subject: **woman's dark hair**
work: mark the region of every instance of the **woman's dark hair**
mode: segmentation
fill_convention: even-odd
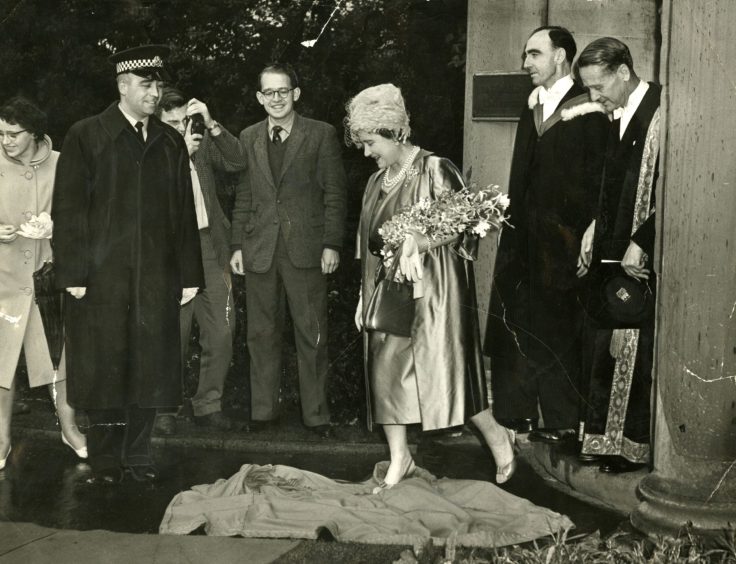
[[[160,112],[164,111],[168,112],[181,107],[187,104],[187,100],[185,99],[184,95],[178,88],[167,86],[163,89],[157,108],[157,115],[160,116]]]
[[[567,62],[571,65],[577,52],[576,43],[571,33],[566,28],[559,26],[543,26],[534,30],[530,36],[541,31],[547,31],[554,48],[561,48],[565,50]]]
[[[10,124],[18,125],[32,134],[36,141],[41,141],[44,137],[47,131],[47,115],[41,109],[24,97],[19,96],[11,98],[0,107],[0,118]]]
[[[634,74],[634,68],[632,56],[627,45],[619,40],[612,37],[604,37],[596,40],[587,45],[580,55],[576,64],[578,69],[586,66],[599,65],[606,69],[607,72],[614,72],[623,64],[627,65],[630,71]]]
[[[262,87],[261,79],[264,74],[269,73],[282,74],[287,76],[290,81],[290,85],[292,89],[299,87],[298,77],[294,68],[290,64],[286,63],[273,62],[268,64],[258,75],[258,79],[257,90],[260,91]]]

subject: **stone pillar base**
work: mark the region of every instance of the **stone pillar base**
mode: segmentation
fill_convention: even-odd
[[[732,503],[707,501],[709,493],[698,499],[683,494],[698,489],[698,484],[688,484],[659,476],[655,470],[639,483],[639,491],[642,501],[630,516],[632,524],[638,529],[653,537],[659,535],[678,536],[689,523],[690,532],[706,536],[723,536],[724,531],[736,529],[736,500]]]

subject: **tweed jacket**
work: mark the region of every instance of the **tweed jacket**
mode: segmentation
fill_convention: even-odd
[[[298,268],[320,267],[323,247],[341,248],[343,244],[346,212],[346,181],[340,146],[335,130],[330,124],[296,115],[288,140],[282,168],[278,178],[273,177],[268,158],[268,119],[264,120],[243,130],[240,135],[241,148],[247,154],[248,168],[242,174],[237,188],[232,227],[232,250],[242,249],[244,266],[247,271],[262,273],[268,271],[271,265],[280,231],[284,239],[290,260]]]
[[[216,171],[231,172],[240,172],[246,168],[246,161],[236,137],[221,127],[221,133],[216,136],[212,136],[206,131],[198,151],[193,155],[195,167],[202,191],[205,203],[211,236],[220,266],[225,267],[229,264],[230,252],[230,233],[231,225],[223,211],[217,197],[217,182]]]

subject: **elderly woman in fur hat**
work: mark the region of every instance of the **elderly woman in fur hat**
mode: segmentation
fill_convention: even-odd
[[[496,464],[496,481],[501,484],[510,478],[515,468],[513,432],[498,424],[489,408],[479,335],[473,269],[478,237],[467,235],[447,241],[431,241],[417,232],[406,236],[400,252],[400,275],[414,284],[415,314],[410,337],[374,331],[364,332],[369,428],[375,423],[382,425],[389,445],[391,460],[385,476],[373,493],[393,486],[414,472],[415,466],[407,441],[407,424],[421,424],[423,430],[433,430],[462,425],[469,419],[477,426],[491,450]],[[362,262],[362,287],[355,318],[356,326],[362,331],[364,318],[383,260],[380,252],[383,245],[378,229],[395,214],[425,198],[433,199],[446,190],[458,191],[464,187],[462,176],[452,162],[411,144],[409,118],[400,89],[390,83],[364,89],[347,104],[346,135],[355,146],[363,148],[364,155],[375,160],[379,170],[370,177],[364,194],[357,243],[357,253]]]

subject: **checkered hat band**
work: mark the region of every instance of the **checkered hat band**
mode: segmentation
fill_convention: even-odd
[[[163,68],[163,60],[158,55],[157,57],[146,59],[135,59],[123,61],[116,64],[116,72],[118,74],[144,68]]]

